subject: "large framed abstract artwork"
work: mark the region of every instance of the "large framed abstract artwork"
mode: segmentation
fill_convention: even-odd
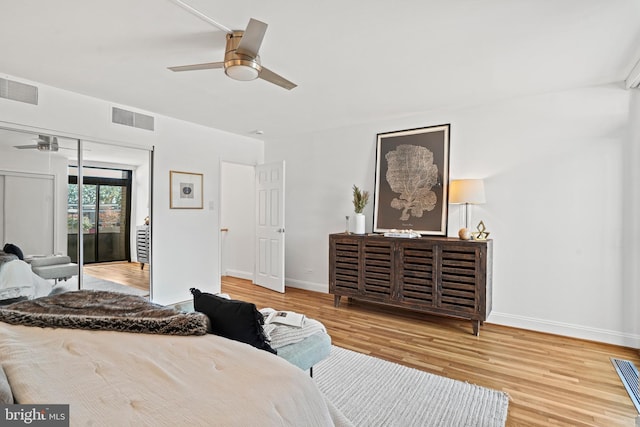
[[[199,173],[194,173],[174,171],[170,171],[170,209],[203,209],[203,174]]]
[[[374,232],[385,232],[393,230],[412,230],[420,234],[447,236],[447,212],[448,202],[450,124],[377,134],[375,198],[374,196]]]

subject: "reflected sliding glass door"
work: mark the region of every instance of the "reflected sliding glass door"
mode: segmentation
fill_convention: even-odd
[[[87,167],[83,168],[83,216],[82,221],[84,264],[130,260],[130,236],[131,192],[132,172],[127,170]],[[78,225],[77,168],[70,167],[69,178],[69,200],[68,223],[69,229],[68,254],[77,254],[77,233]]]

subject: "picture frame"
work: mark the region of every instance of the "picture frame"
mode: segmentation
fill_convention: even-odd
[[[203,209],[203,174],[199,173],[195,173],[176,171],[170,170],[170,209]]]
[[[373,232],[380,233],[398,230],[411,230],[422,235],[447,236],[448,218],[449,160],[450,134],[450,124],[433,126],[377,134],[376,157],[376,176],[374,198],[374,219]]]

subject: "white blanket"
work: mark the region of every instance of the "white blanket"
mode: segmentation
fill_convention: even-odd
[[[327,404],[311,378],[302,371],[277,356],[244,344],[213,335],[199,336],[172,336],[103,331],[39,328],[0,323],[0,364],[5,372],[17,403],[70,404],[71,426],[330,426],[341,420]]]
[[[299,342],[310,336],[319,332],[327,333],[325,326],[317,320],[305,317],[303,323],[303,327],[297,327],[273,323],[266,323],[263,328],[266,336],[269,341],[272,348],[277,349],[281,347]],[[264,308],[259,310],[266,319],[272,312],[277,311],[272,308]]]
[[[24,296],[30,298],[35,298],[47,295],[51,292],[52,286],[49,282],[33,273],[30,265],[23,261],[18,259],[0,264],[0,300]]]

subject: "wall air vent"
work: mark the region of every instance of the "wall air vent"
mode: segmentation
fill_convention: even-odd
[[[112,122],[118,124],[134,127],[147,130],[154,131],[154,117],[122,109],[116,107],[112,107]]]
[[[0,77],[0,98],[5,98],[11,100],[23,102],[35,105],[38,105],[38,87],[6,79]]]

